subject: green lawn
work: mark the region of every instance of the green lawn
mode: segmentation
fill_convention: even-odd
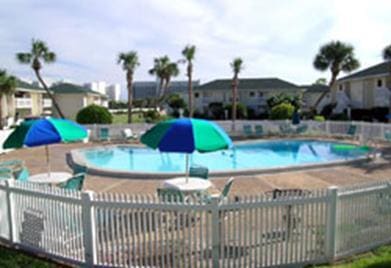
[[[125,124],[127,123],[127,119],[128,117],[126,113],[123,113],[119,114],[113,114],[113,124]],[[133,123],[137,123],[144,122],[144,119],[142,113],[133,113],[132,116],[132,121]]]
[[[32,268],[58,267],[61,267],[58,265],[56,265],[33,257],[15,250],[6,248],[0,246],[0,267],[15,268],[23,268],[27,267]]]
[[[387,268],[391,267],[391,246],[385,246],[371,252],[361,255],[352,257],[349,261],[342,263],[330,266],[321,266],[324,268],[328,267],[341,268]]]

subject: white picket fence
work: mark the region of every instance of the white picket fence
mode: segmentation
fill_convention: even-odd
[[[195,199],[185,203],[164,202],[155,196],[142,195],[136,196],[116,194],[70,191],[27,183],[22,183],[15,181],[2,181],[0,185],[0,237],[2,242],[53,258],[79,265],[102,267],[269,267],[323,263],[371,249],[377,246],[391,242],[391,185],[388,181],[337,189],[336,187],[309,192],[303,195],[274,197],[263,195],[244,197],[237,197],[221,202],[216,198],[206,203]]]
[[[305,125],[308,126],[308,130],[300,134],[308,136],[315,135],[337,136],[346,135],[348,130],[351,125],[357,126],[355,137],[361,138],[365,140],[369,139],[384,140],[386,131],[391,133],[391,124],[383,123],[376,123],[352,121],[327,121],[321,122],[308,120],[306,121],[301,121],[301,126]],[[290,121],[284,120],[262,120],[258,121],[250,120],[238,120],[235,124],[235,131],[232,131],[232,125],[231,121],[215,121],[228,133],[233,136],[242,136],[246,134],[243,131],[243,126],[248,125],[253,128],[260,124],[263,128],[264,135],[281,135],[280,127],[286,125],[290,125]],[[99,135],[100,129],[105,128],[109,129],[109,134],[112,140],[123,139],[121,131],[129,127],[133,132],[139,136],[155,124],[139,123],[132,123],[134,124],[96,125],[85,125],[90,131],[90,140],[99,140]]]

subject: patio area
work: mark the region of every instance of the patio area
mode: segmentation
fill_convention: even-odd
[[[307,170],[245,176],[237,176],[232,188],[231,195],[254,195],[274,189],[279,188],[283,189],[288,188],[314,189],[325,188],[333,185],[342,186],[378,181],[391,180],[391,147],[382,147],[383,155],[380,159],[363,164],[357,165],[349,165],[321,168]],[[126,179],[87,175],[83,190],[91,190],[97,192],[123,193],[132,194],[155,194],[157,187],[163,183],[163,180],[143,179]],[[0,156],[0,161],[12,159],[17,159],[24,160],[31,174],[47,172],[45,152],[43,147],[30,148],[17,150]],[[91,147],[101,145],[101,143],[74,143],[72,144],[60,144],[52,145],[50,149],[52,171],[71,171],[67,164],[65,159],[66,153],[75,148]],[[213,183],[217,188],[221,190],[228,177],[211,177]]]

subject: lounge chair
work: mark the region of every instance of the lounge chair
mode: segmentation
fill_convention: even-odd
[[[99,133],[98,137],[100,141],[110,141],[109,128],[101,128],[99,129]]]
[[[157,190],[157,194],[159,198],[163,201],[168,202],[178,202],[183,203],[185,200],[185,198],[183,194],[180,190],[168,188],[158,188]]]
[[[261,125],[255,125],[255,135],[258,136],[263,136],[264,134],[263,126]]]
[[[16,180],[25,182],[29,180],[28,179],[30,175],[29,170],[25,167],[22,168],[22,169],[14,173],[15,178]]]
[[[388,131],[384,133],[384,137],[386,141],[391,142],[391,132]]]
[[[85,177],[85,173],[80,173],[75,175],[66,181],[66,182],[59,185],[60,188],[71,190],[82,190]]]
[[[9,160],[0,163],[0,168],[5,168],[10,170],[12,172],[11,173],[16,180],[23,181],[27,181],[30,174],[29,175],[29,170],[25,167],[24,162],[21,160]]]
[[[285,123],[280,125],[279,124],[279,129],[281,134],[286,135],[292,134],[296,132],[295,131],[290,125],[290,124]]]
[[[296,132],[296,134],[301,134],[305,133],[308,129],[308,125],[304,125],[297,127]]]
[[[121,131],[123,138],[127,140],[132,139],[137,139],[138,136],[132,132],[133,131],[129,128],[126,128]]]
[[[2,167],[0,169],[0,181],[3,180],[14,179],[13,173],[11,169]]]
[[[194,167],[190,167],[189,174],[190,177],[195,177],[199,178],[208,179],[208,175],[209,171],[207,167],[200,166]]]
[[[223,189],[218,197],[219,201],[222,201],[227,198],[231,190],[233,182],[234,182],[234,177],[232,177],[228,179],[223,188]],[[206,192],[205,192],[201,194],[201,199],[203,203],[211,203],[212,201],[212,195],[211,195]]]
[[[356,125],[350,125],[347,131],[346,135],[353,137],[357,136],[356,135],[357,127]]]
[[[253,131],[252,130],[251,125],[243,125],[243,132],[245,136],[251,136],[253,135]]]

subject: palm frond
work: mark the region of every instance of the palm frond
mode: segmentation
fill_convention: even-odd
[[[57,57],[55,53],[53,52],[49,52],[51,51],[47,52],[44,54],[43,54],[42,58],[43,58],[45,63],[51,63],[55,62]]]
[[[391,45],[390,45],[386,47],[385,47],[382,54],[384,60],[386,60],[390,61],[391,59]]]
[[[28,64],[31,62],[32,58],[32,54],[28,53],[17,53],[16,56],[16,58],[19,63]]]
[[[183,49],[182,54],[188,62],[189,61],[195,60],[194,59],[194,58],[196,50],[196,46],[192,45],[188,45]]]

